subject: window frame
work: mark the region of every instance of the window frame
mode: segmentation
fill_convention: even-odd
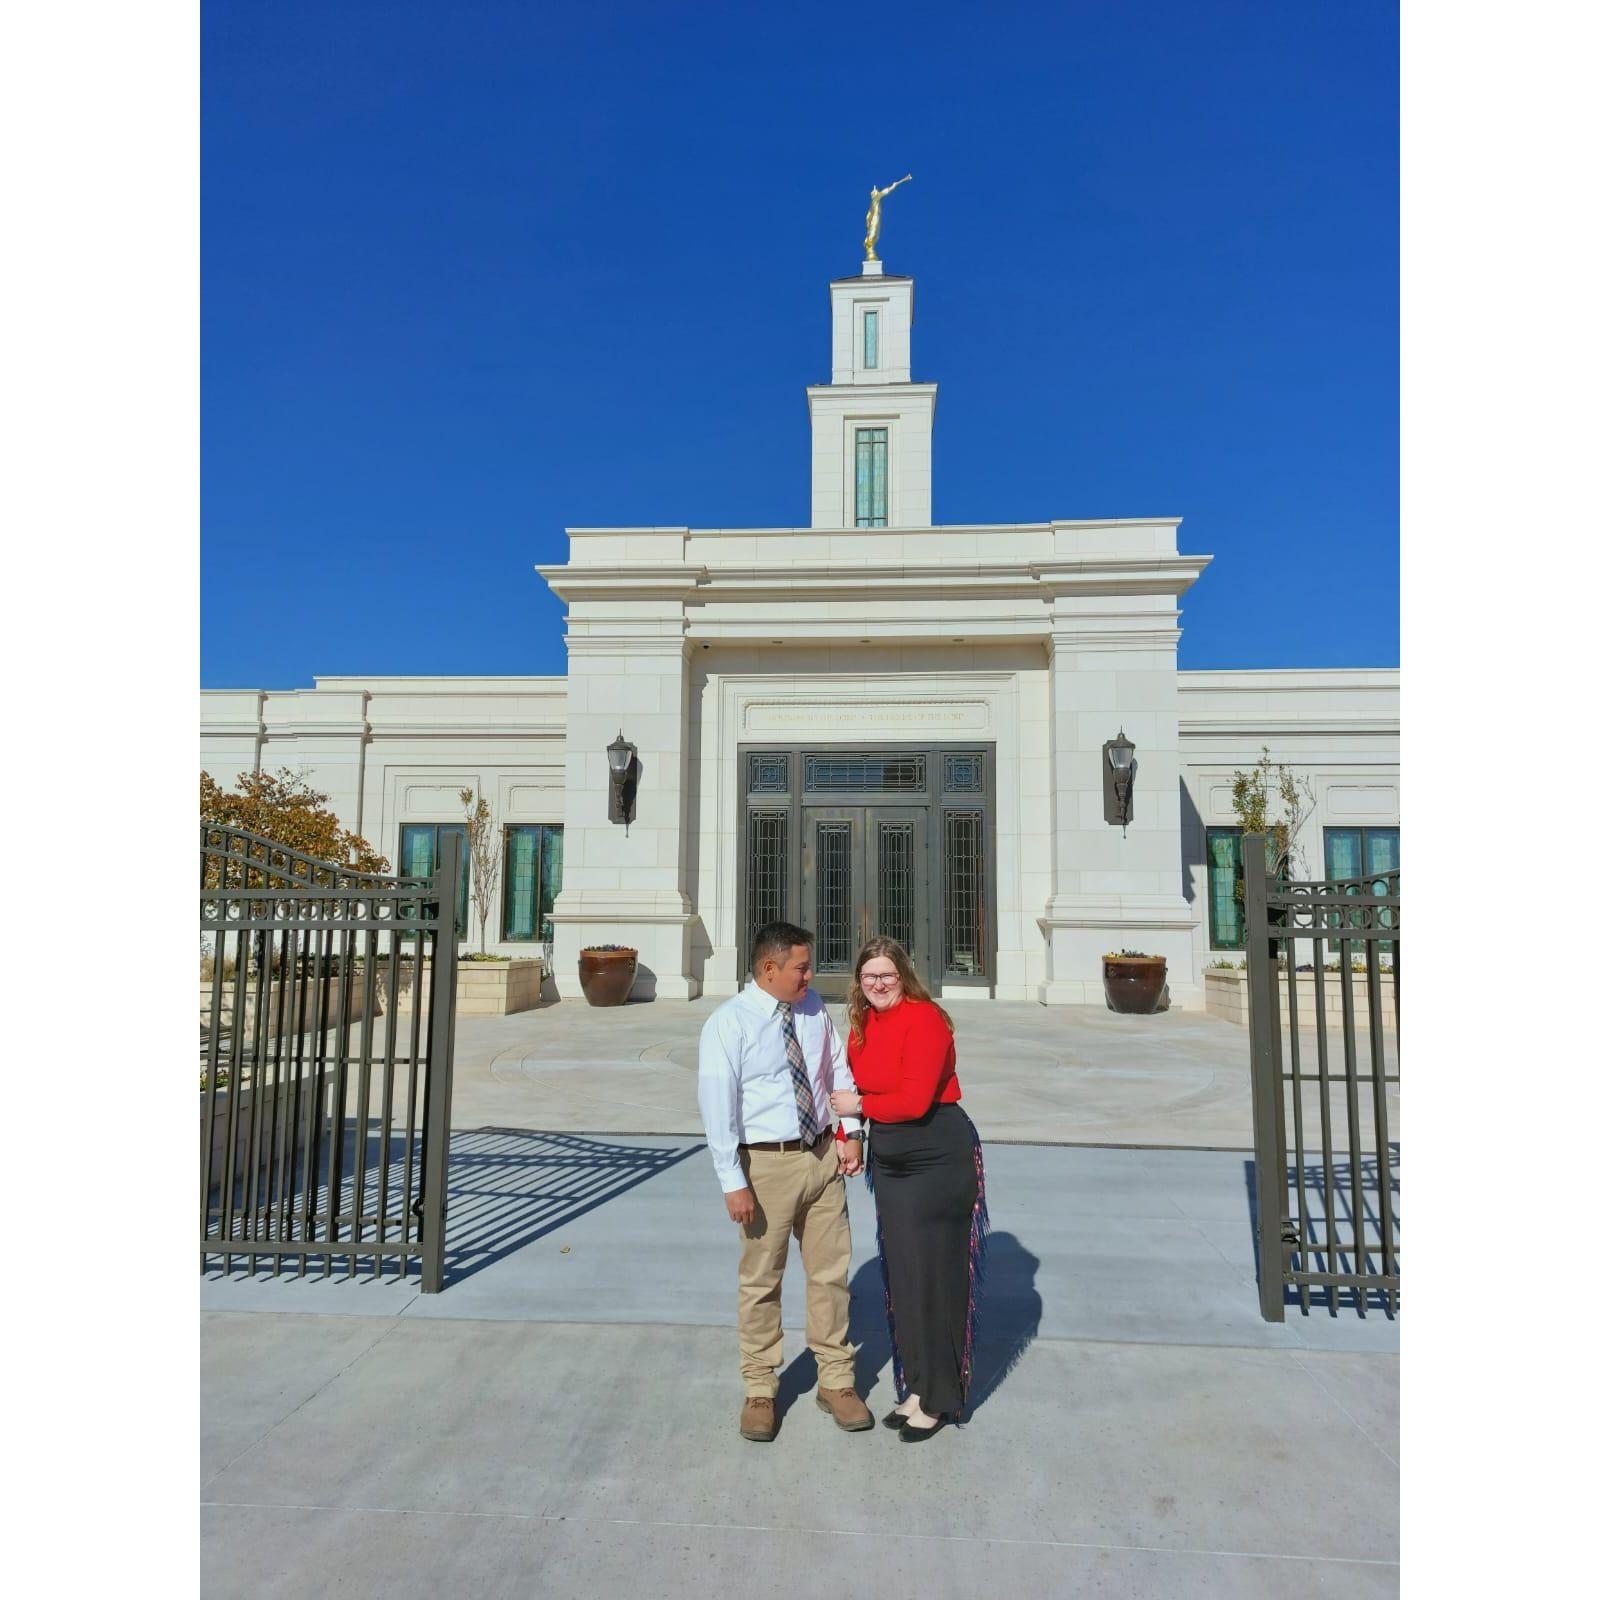
[[[1328,825],[1323,826],[1324,864],[1325,878],[1329,881],[1338,881],[1334,876],[1330,851],[1330,836],[1342,834],[1359,836],[1359,870],[1355,877],[1384,877],[1387,872],[1399,872],[1399,824],[1391,824],[1365,825],[1350,824]],[[1395,848],[1394,852],[1396,865],[1385,869],[1374,869],[1371,863],[1371,835],[1393,835]]]
[[[458,884],[459,937],[463,942],[470,938],[470,920],[471,908],[470,893],[471,859],[467,846],[465,822],[420,820],[403,821],[399,825],[398,858],[401,876],[411,876],[406,848],[406,837],[409,830],[433,829],[433,836],[431,860],[435,871],[440,857],[440,828],[459,833],[462,840],[460,878]]]
[[[1382,886],[1376,893],[1387,894],[1393,892],[1387,875],[1399,872],[1399,823],[1365,825],[1352,824],[1324,825],[1323,834],[1325,879],[1331,882],[1352,881],[1333,877],[1329,835],[1352,834],[1359,836],[1359,869],[1357,879],[1372,878],[1382,880]],[[1387,868],[1374,870],[1371,859],[1372,835],[1392,835],[1394,842],[1394,866]],[[1393,941],[1379,940],[1377,947],[1379,955],[1392,955]],[[1378,914],[1381,926],[1392,926],[1392,913],[1382,909]]]
[[[852,425],[851,488],[855,528],[885,528],[890,525],[890,478],[889,465],[890,429],[887,422],[859,422]],[[860,453],[864,442],[870,447],[881,446],[881,496],[873,494],[873,485],[877,480],[877,474],[869,474],[869,485],[867,494],[868,514],[863,517],[860,468]],[[884,512],[881,518],[871,515],[870,506],[880,497]],[[876,438],[863,438],[868,435],[880,435]]]
[[[548,913],[541,915],[539,910],[545,898],[548,857],[546,847],[550,832],[561,833],[563,840],[563,866],[564,862],[564,822],[516,822],[504,824],[502,830],[502,876],[500,942],[508,944],[547,944],[553,941],[553,928],[548,921]],[[510,854],[513,833],[537,831],[533,897],[535,931],[526,937],[508,932],[512,908]]]
[[[1229,835],[1241,840],[1234,869],[1236,884],[1243,881],[1242,841],[1243,829],[1237,825],[1207,825],[1205,829],[1205,861],[1207,876],[1207,906],[1208,948],[1212,950],[1241,950],[1245,948],[1245,936],[1242,906],[1238,918],[1238,937],[1233,941],[1224,941],[1218,937],[1217,920],[1217,885],[1212,856],[1212,836],[1217,835]]]
[[[880,308],[876,306],[863,307],[862,318],[862,370],[877,371],[880,367],[881,337]]]

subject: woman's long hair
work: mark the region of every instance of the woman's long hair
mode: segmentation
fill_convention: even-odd
[[[861,985],[861,971],[867,960],[887,956],[893,963],[899,976],[902,999],[932,1004],[953,1032],[953,1023],[947,1011],[933,999],[926,986],[917,975],[906,950],[899,942],[884,936],[870,938],[862,947],[856,956],[847,1002],[851,1037],[858,1043],[864,1042],[865,1018],[871,1008]]]

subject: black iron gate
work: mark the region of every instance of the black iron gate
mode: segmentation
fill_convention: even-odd
[[[280,1273],[286,1261],[308,1271],[405,1275],[418,1261],[423,1293],[442,1287],[456,980],[459,840],[447,840],[437,872],[426,878],[357,873],[235,828],[201,825],[201,1259],[230,1271],[240,1257],[252,1273],[265,1261]]]
[[[1263,834],[1244,838],[1246,951],[1256,1164],[1255,1186],[1260,1305],[1265,1320],[1282,1322],[1291,1285],[1304,1312],[1315,1292],[1333,1312],[1347,1295],[1364,1315],[1376,1293],[1392,1316],[1399,1299],[1398,1232],[1399,1144],[1389,1136],[1389,1093],[1399,1085],[1400,908],[1398,872],[1342,880],[1291,881],[1267,875]]]

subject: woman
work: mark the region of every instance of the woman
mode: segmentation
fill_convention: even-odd
[[[917,976],[903,947],[891,938],[870,939],[857,956],[848,1002],[851,1027],[847,1050],[858,1092],[835,1091],[831,1098],[837,1114],[866,1116],[871,1122],[867,1175],[877,1203],[880,1259],[899,1407],[884,1419],[908,1443],[929,1438],[964,1411],[971,1376],[975,1297],[988,1225],[980,1140],[961,1106],[951,1022]]]

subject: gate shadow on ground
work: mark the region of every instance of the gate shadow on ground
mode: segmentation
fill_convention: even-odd
[[[966,1414],[969,1421],[1012,1372],[1038,1333],[1043,1305],[1037,1286],[1039,1259],[1008,1232],[994,1232],[989,1235],[983,1285],[978,1296],[973,1369]],[[889,1410],[895,1401],[891,1355],[878,1257],[857,1270],[851,1283],[850,1338],[858,1347],[856,1362],[857,1390],[865,1400],[881,1385],[879,1413]],[[807,1348],[788,1364],[780,1378],[776,1410],[780,1419],[799,1397],[815,1387],[817,1375],[813,1354]]]
[[[703,1141],[688,1141],[678,1148],[644,1147],[577,1135],[496,1128],[452,1132],[449,1179],[449,1213],[446,1234],[444,1285],[447,1289],[705,1149]]]
[[[1298,1227],[1304,1246],[1290,1258],[1299,1271],[1379,1273],[1382,1269],[1381,1167],[1376,1155],[1362,1157],[1356,1169],[1348,1157],[1327,1166],[1320,1160],[1307,1160],[1301,1168],[1290,1160],[1285,1171],[1289,1200],[1286,1219]],[[1306,1314],[1314,1307],[1335,1316],[1343,1308],[1364,1316],[1375,1307],[1392,1320],[1398,1310],[1385,1290],[1371,1287],[1365,1311],[1354,1286],[1308,1285],[1303,1306],[1298,1285],[1285,1284],[1284,1305]],[[1259,1287],[1261,1270],[1256,1160],[1248,1157],[1243,1163],[1256,1282]],[[1400,1142],[1391,1140],[1388,1147],[1390,1211],[1397,1251],[1399,1243]],[[1359,1261],[1354,1245],[1354,1218],[1359,1204],[1366,1250]],[[1303,1184],[1305,1199],[1303,1215],[1299,1199]],[[1339,1249],[1329,1249],[1335,1235]]]
[[[569,1134],[485,1128],[451,1131],[443,1286],[445,1290],[704,1149],[702,1141],[686,1140],[677,1148],[645,1147]],[[420,1145],[412,1149],[409,1167],[404,1137],[390,1137],[385,1164],[382,1135],[370,1131],[364,1140],[348,1125],[342,1142],[339,1216],[345,1233],[352,1225],[358,1187],[364,1224],[362,1242],[345,1242],[302,1263],[287,1259],[282,1270],[288,1275],[372,1278],[416,1285],[419,1269],[415,1260],[404,1271],[392,1257],[381,1261],[362,1245],[374,1238],[380,1213],[388,1218],[388,1240],[400,1241],[403,1218],[410,1214],[407,1237],[419,1237],[413,1204],[421,1205],[423,1160]],[[220,1250],[208,1257],[208,1278],[247,1278],[248,1240],[233,1240],[231,1271],[223,1272]],[[330,1155],[323,1150],[313,1191],[315,1211],[326,1212]],[[302,1205],[306,1186],[295,1169],[288,1205],[295,1211]],[[274,1275],[263,1240],[256,1277]]]

